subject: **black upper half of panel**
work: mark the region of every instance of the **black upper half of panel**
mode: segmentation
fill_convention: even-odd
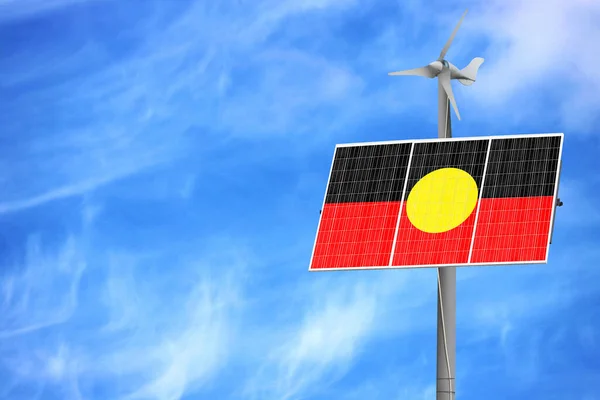
[[[559,159],[562,136],[535,136],[537,137],[480,139],[468,140],[446,140],[422,142],[415,142],[411,153],[412,143],[408,142],[401,143],[371,144],[337,147],[326,196],[326,203],[371,202],[401,201],[408,165],[410,159],[410,169],[406,186],[405,200],[418,181],[431,172],[443,168],[458,168],[470,174],[474,179],[478,187],[484,186],[482,197],[516,197],[553,196]],[[485,166],[487,157],[488,163],[486,170]]]
[[[553,196],[557,176],[562,136],[543,136],[539,137],[512,138],[506,139],[499,138],[492,141],[482,197],[489,198]]]
[[[402,194],[412,143],[399,143],[397,144],[390,144],[338,147],[335,154],[325,203],[370,202],[377,202],[400,201]]]

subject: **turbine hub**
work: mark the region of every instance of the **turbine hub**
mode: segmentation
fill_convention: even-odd
[[[430,70],[434,71],[434,72],[436,76],[440,73],[441,73],[444,67],[444,65],[442,62],[438,61],[435,61],[429,64],[429,66]]]

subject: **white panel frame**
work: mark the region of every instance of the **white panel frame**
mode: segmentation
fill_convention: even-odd
[[[555,218],[559,179],[562,165],[562,153],[564,142],[564,133],[543,133],[539,134],[521,134],[490,136],[449,138],[414,139],[373,142],[364,142],[337,144],[334,151],[325,193],[322,204],[321,213],[324,208],[336,153],[338,148],[347,147],[412,143],[411,151],[409,161],[410,164],[415,143],[443,142],[489,140],[488,151],[482,179],[481,191],[483,192],[483,184],[485,180],[485,175],[487,171],[487,165],[493,140],[544,137],[561,137],[555,182],[553,200],[553,205],[547,242],[546,255],[544,260],[514,262],[459,263],[457,264],[414,265],[398,266],[393,265],[381,266],[348,267],[332,268],[321,268],[311,269],[312,264],[321,222],[322,215],[320,215],[316,234],[308,270],[312,272],[343,271],[366,270],[399,269],[437,268],[450,267],[491,266],[547,264],[549,255],[550,242]],[[397,223],[394,238],[395,243],[399,227]],[[475,221],[473,230],[477,229],[477,221]],[[473,234],[471,245],[472,250],[474,238]],[[409,163],[407,173],[411,170]],[[469,261],[471,257],[471,252],[469,252]],[[392,248],[392,258],[393,256],[393,246]],[[403,201],[404,193],[401,200]]]
[[[405,176],[405,180],[401,197],[400,206],[398,214],[396,226],[394,236],[390,253],[390,258],[388,266],[392,268],[393,259],[395,254],[394,250],[396,246],[398,233],[399,231],[400,223],[406,190],[409,178],[409,175],[412,162],[413,152],[414,154],[415,143],[413,142],[411,146],[411,149],[407,166],[407,170]]]
[[[471,264],[471,261],[474,244],[476,234],[480,208],[484,189],[487,171],[492,144],[491,138],[488,142],[488,145],[485,162],[484,163],[484,167],[479,195],[473,229],[470,247],[468,255],[467,264]]]
[[[546,262],[549,257],[549,251],[552,239],[555,219],[555,215],[557,207],[558,192],[561,172],[562,172],[562,154],[564,142],[564,136],[565,135],[561,134],[562,139],[561,141],[558,158],[557,171],[555,182],[553,201],[553,205],[550,223],[548,234],[548,239],[546,255]]]

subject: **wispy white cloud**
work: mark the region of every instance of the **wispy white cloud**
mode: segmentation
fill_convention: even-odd
[[[543,3],[524,0],[486,2],[474,7],[462,35],[466,35],[472,40],[486,39],[487,43],[485,68],[481,68],[481,77],[476,85],[469,89],[478,101],[484,102],[486,108],[499,112],[499,105],[505,105],[513,112],[520,108],[520,118],[529,118],[547,107],[555,109],[562,125],[571,131],[589,133],[598,121],[597,116],[600,109],[600,101],[596,94],[600,89],[600,79],[594,68],[600,63],[600,56],[593,50],[600,35],[600,6],[598,2],[587,0],[575,0],[571,1],[551,0]],[[523,109],[530,109],[525,115]]]
[[[313,293],[318,296],[308,304],[304,310],[302,320],[299,324],[283,334],[278,344],[274,346],[267,356],[265,363],[257,376],[249,383],[248,392],[251,398],[272,398],[289,399],[300,398],[314,390],[314,386],[339,376],[350,366],[370,335],[378,301],[377,296],[359,286],[339,288],[329,292]]]
[[[44,130],[44,135],[20,136],[20,151],[3,160],[7,187],[0,202],[0,212],[10,212],[41,205],[47,202],[82,194],[160,163],[183,157],[194,148],[205,151],[211,137],[216,137],[212,144],[218,146],[218,135],[259,138],[269,135],[292,135],[299,132],[320,136],[331,127],[340,126],[356,115],[356,111],[365,107],[358,99],[362,84],[359,78],[339,62],[332,62],[322,56],[288,48],[284,45],[265,45],[266,38],[288,18],[313,11],[338,10],[354,6],[354,1],[266,2],[231,8],[210,7],[200,2],[190,4],[184,14],[164,26],[146,26],[155,18],[157,10],[137,25],[145,31],[135,51],[128,57],[108,62],[103,44],[89,38],[79,50],[58,42],[46,51],[25,47],[12,56],[3,73],[3,84],[10,88],[58,75],[65,77],[58,84],[25,90],[9,107],[11,115],[20,114],[18,121],[5,116],[6,124],[13,132]],[[325,108],[340,112],[336,118],[325,118],[322,113]],[[38,177],[25,186],[19,177],[34,174]],[[92,66],[92,70],[83,76],[74,73]],[[49,116],[65,122],[58,126]]]
[[[345,67],[320,57],[293,50],[274,50],[254,56],[247,60],[247,64],[256,74],[248,83],[232,80],[231,88],[239,87],[219,111],[219,125],[238,136],[256,135],[257,132],[280,136],[292,133],[319,136],[343,124],[345,125],[361,105],[359,99],[362,81]],[[336,119],[324,114],[323,109],[330,110],[336,114]],[[346,110],[340,108],[341,104],[345,104]]]
[[[78,378],[81,360],[76,351],[63,341],[54,341],[48,339],[43,347],[39,346],[32,346],[26,349],[21,349],[9,357],[4,357],[3,361],[9,365],[15,379],[13,387],[18,383],[24,383],[32,387],[35,394],[30,398],[39,399],[49,389],[57,389],[63,399],[78,400],[83,398],[80,390]],[[11,386],[5,389],[5,395],[11,395]]]
[[[41,247],[41,243],[38,237],[32,237],[29,242],[25,259],[23,265],[7,266],[3,271],[1,283],[0,311],[3,317],[0,323],[0,340],[8,340],[12,337],[30,333],[54,325],[63,323],[69,319],[76,310],[78,303],[78,294],[81,276],[86,267],[86,262],[79,250],[78,244],[74,238],[70,238],[59,251],[56,255],[48,255]]]
[[[16,384],[27,384],[41,392],[50,390],[62,393],[60,397],[71,399],[88,398],[89,383],[107,380],[120,383],[112,386],[111,398],[178,400],[185,394],[199,389],[214,376],[228,361],[231,343],[235,335],[235,316],[240,305],[240,279],[243,275],[244,261],[235,257],[236,251],[230,251],[226,260],[219,254],[220,262],[207,261],[210,254],[182,261],[177,270],[157,254],[114,254],[109,258],[109,273],[97,268],[97,261],[106,258],[97,250],[84,249],[73,239],[69,239],[57,258],[49,257],[41,251],[39,242],[32,242],[25,268],[10,269],[2,276],[1,307],[3,317],[0,323],[0,365],[9,371],[14,382],[0,385],[0,391],[9,394]],[[86,292],[80,290],[81,276],[89,256],[95,258],[94,267],[86,269]],[[74,330],[68,326],[80,326]]]
[[[529,322],[531,318],[566,305],[573,301],[578,295],[572,288],[572,283],[563,279],[553,279],[557,272],[550,274],[546,266],[523,267],[490,267],[479,269],[475,272],[477,280],[466,281],[463,285],[463,295],[474,300],[462,304],[462,310],[459,314],[458,325],[469,332],[469,342],[485,340],[491,337],[497,338],[501,344],[505,343],[514,330],[518,330]],[[487,291],[481,292],[480,287],[488,287]],[[578,264],[577,269],[583,268]]]
[[[564,345],[561,341],[566,328],[585,331],[589,331],[589,325],[569,326],[563,324],[553,325],[552,329],[546,329],[539,321],[547,321],[565,313],[583,299],[595,296],[596,288],[590,282],[596,282],[598,274],[595,268],[590,268],[598,257],[598,251],[587,246],[575,246],[566,244],[553,250],[553,256],[549,265],[529,267],[492,267],[480,269],[459,271],[461,275],[474,270],[477,279],[462,283],[462,297],[471,299],[462,303],[458,318],[458,326],[467,333],[463,343],[467,345],[486,343],[495,343],[500,351],[497,359],[502,361],[504,369],[508,375],[518,380],[520,384],[530,384],[539,378],[541,358],[553,348],[557,349]],[[471,365],[472,372],[476,373],[476,367]],[[476,357],[478,353],[473,353],[471,357]]]
[[[127,378],[137,383],[124,398],[178,399],[186,393],[199,389],[227,363],[232,340],[235,335],[234,313],[239,305],[239,281],[229,274],[220,274],[210,277],[204,272],[192,272],[214,270],[215,266],[207,265],[197,262],[179,271],[177,279],[172,276],[165,278],[165,282],[153,279],[140,280],[141,267],[148,268],[153,261],[120,256],[112,258],[111,269],[104,297],[110,311],[110,319],[102,331],[106,338],[105,354],[100,357],[100,371],[94,371],[95,374]],[[230,271],[238,271],[241,266],[234,263],[228,265]],[[168,300],[155,297],[157,292],[170,297]],[[165,284],[176,286],[171,290],[165,290]]]
[[[427,277],[434,278],[436,274],[423,274],[418,271],[407,271],[403,274],[387,273],[368,273],[361,276],[350,274],[346,275],[324,276],[316,275],[308,282],[303,279],[295,287],[285,290],[286,308],[289,317],[283,325],[270,326],[264,331],[269,344],[257,373],[248,380],[244,394],[252,399],[265,398],[297,399],[323,395],[366,356],[367,347],[376,340],[405,335],[426,325],[435,326],[435,313],[429,318],[419,315],[423,301],[431,302],[435,300],[435,279],[430,290],[422,290],[421,284],[428,281]],[[372,398],[388,398],[397,394],[397,386],[393,385],[393,390],[371,391]],[[347,390],[336,391],[336,397],[344,398],[360,388],[348,387]],[[370,387],[361,387],[361,391],[368,392]],[[383,397],[376,397],[375,393],[381,393]]]
[[[0,0],[0,23],[4,20],[9,20],[13,21],[16,19],[34,16],[38,14],[74,5],[92,2],[107,1],[109,0]]]
[[[119,352],[118,360],[120,365],[126,368],[128,363],[126,359],[130,356],[146,359],[154,360],[153,365],[142,365],[137,362],[128,366],[142,371],[151,368],[152,377],[126,398],[134,398],[179,399],[187,391],[203,384],[225,365],[228,355],[227,349],[231,336],[230,327],[227,320],[229,311],[230,295],[226,291],[207,282],[203,282],[193,289],[187,302],[183,304],[182,313],[187,320],[184,326],[167,329],[154,345],[138,348],[133,353],[127,350]]]
[[[84,182],[77,183],[51,189],[44,193],[28,198],[0,203],[0,214],[13,212],[26,209],[57,200],[83,194],[100,186],[109,182],[113,182],[121,177],[128,176],[125,172],[123,175],[115,174],[106,178],[94,179]]]

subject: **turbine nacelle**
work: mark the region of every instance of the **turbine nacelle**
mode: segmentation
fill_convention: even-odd
[[[437,77],[442,71],[449,63],[444,60],[443,61],[435,61],[431,63],[427,66],[434,75],[433,77]]]
[[[387,74],[393,76],[412,75],[421,76],[429,78],[435,78],[437,77],[455,111],[458,118],[460,121],[460,115],[452,91],[451,80],[456,79],[462,84],[467,86],[475,82],[477,73],[479,68],[485,59],[478,57],[474,58],[465,68],[459,69],[444,58],[466,14],[466,10],[464,13],[441,52],[439,57],[436,61],[432,62],[426,66],[408,70],[393,72]]]
[[[449,69],[451,73],[451,79],[471,79],[466,76],[454,65],[446,60],[436,60],[427,66],[435,77],[439,75],[444,69]]]

